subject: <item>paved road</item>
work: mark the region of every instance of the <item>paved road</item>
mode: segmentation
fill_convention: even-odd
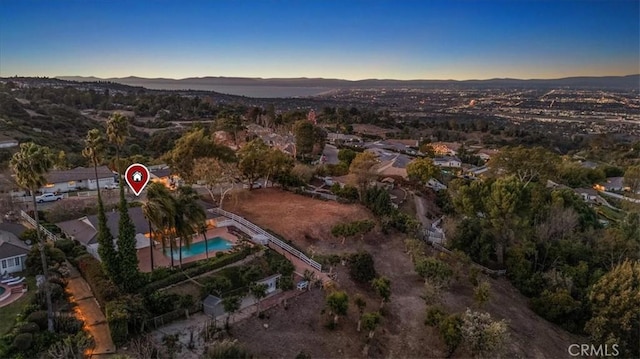
[[[614,198],[621,199],[635,203],[640,203],[640,199],[636,199],[628,197],[618,194],[605,191],[600,191],[600,193]]]

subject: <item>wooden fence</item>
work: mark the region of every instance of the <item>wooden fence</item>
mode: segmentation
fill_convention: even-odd
[[[49,241],[56,241],[60,239],[59,237],[50,231],[46,228],[44,226],[40,225],[40,229],[41,231]],[[36,228],[36,223],[35,219],[34,219],[25,212],[21,210],[20,213],[22,218],[27,222],[34,228]]]
[[[305,254],[279,239],[256,225],[241,217],[230,212],[228,212],[219,208],[213,208],[211,211],[230,219],[235,222],[235,226],[242,230],[247,229],[251,232],[258,234],[266,238],[269,244],[275,245],[295,256],[308,265],[320,272],[322,271],[322,265],[319,263],[307,257]]]

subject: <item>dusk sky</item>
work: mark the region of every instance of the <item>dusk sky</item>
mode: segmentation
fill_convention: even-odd
[[[124,77],[128,76],[176,78],[214,76],[269,77],[291,77],[427,79],[549,78],[573,76],[627,75],[640,73],[640,0],[576,1],[470,1],[328,1],[150,1],[0,0],[0,76],[68,76]]]

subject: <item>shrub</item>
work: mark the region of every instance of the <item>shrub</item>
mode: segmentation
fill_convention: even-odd
[[[54,247],[61,250],[66,256],[71,256],[73,252],[75,245],[73,241],[69,239],[62,239],[60,240],[59,240],[54,243]]]
[[[34,333],[39,331],[40,330],[40,326],[36,323],[32,322],[28,322],[23,324],[18,328],[18,332],[21,333]]]
[[[41,330],[46,330],[48,326],[47,313],[46,311],[38,311],[31,313],[27,318],[27,322],[32,322],[38,325]]]
[[[107,276],[104,272],[101,263],[96,259],[90,255],[86,256],[82,255],[78,260],[78,268],[85,279],[91,287],[96,299],[102,308],[104,308],[107,302],[119,297],[120,293],[117,287]]]
[[[128,326],[129,314],[124,304],[120,301],[112,301],[107,303],[106,308],[106,317],[111,333],[112,338],[114,343],[119,346],[126,342],[128,337]]]
[[[442,307],[438,306],[432,306],[427,309],[425,323],[425,325],[432,326],[439,326],[440,322],[445,318],[446,314],[445,310]]]
[[[59,315],[54,318],[54,327],[56,332],[58,333],[71,334],[75,334],[81,331],[83,326],[83,322],[75,317],[68,315]]]
[[[357,282],[364,283],[368,283],[372,280],[377,276],[374,265],[374,260],[370,253],[362,251],[360,253],[352,254],[349,258],[349,267],[350,275],[353,280]]]
[[[31,348],[31,347],[33,343],[33,335],[30,333],[21,333],[16,336],[13,342],[13,345],[17,350],[22,352],[26,351]]]

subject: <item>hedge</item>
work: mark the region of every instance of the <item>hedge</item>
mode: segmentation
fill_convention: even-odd
[[[207,260],[198,262],[198,265],[189,268],[176,273],[172,274],[165,278],[153,282],[144,287],[141,292],[146,293],[153,292],[157,290],[186,280],[191,277],[206,273],[225,266],[243,259],[255,251],[255,247],[249,247],[241,250],[237,252],[229,253],[221,257],[217,257]]]
[[[120,294],[120,293],[117,287],[107,276],[104,272],[101,263],[91,255],[82,255],[81,257],[77,258],[78,268],[83,277],[90,286],[95,297],[103,311],[107,302],[117,298]]]
[[[127,342],[128,336],[128,324],[129,316],[124,302],[118,301],[112,301],[106,304],[106,317],[114,344],[118,347]]]

